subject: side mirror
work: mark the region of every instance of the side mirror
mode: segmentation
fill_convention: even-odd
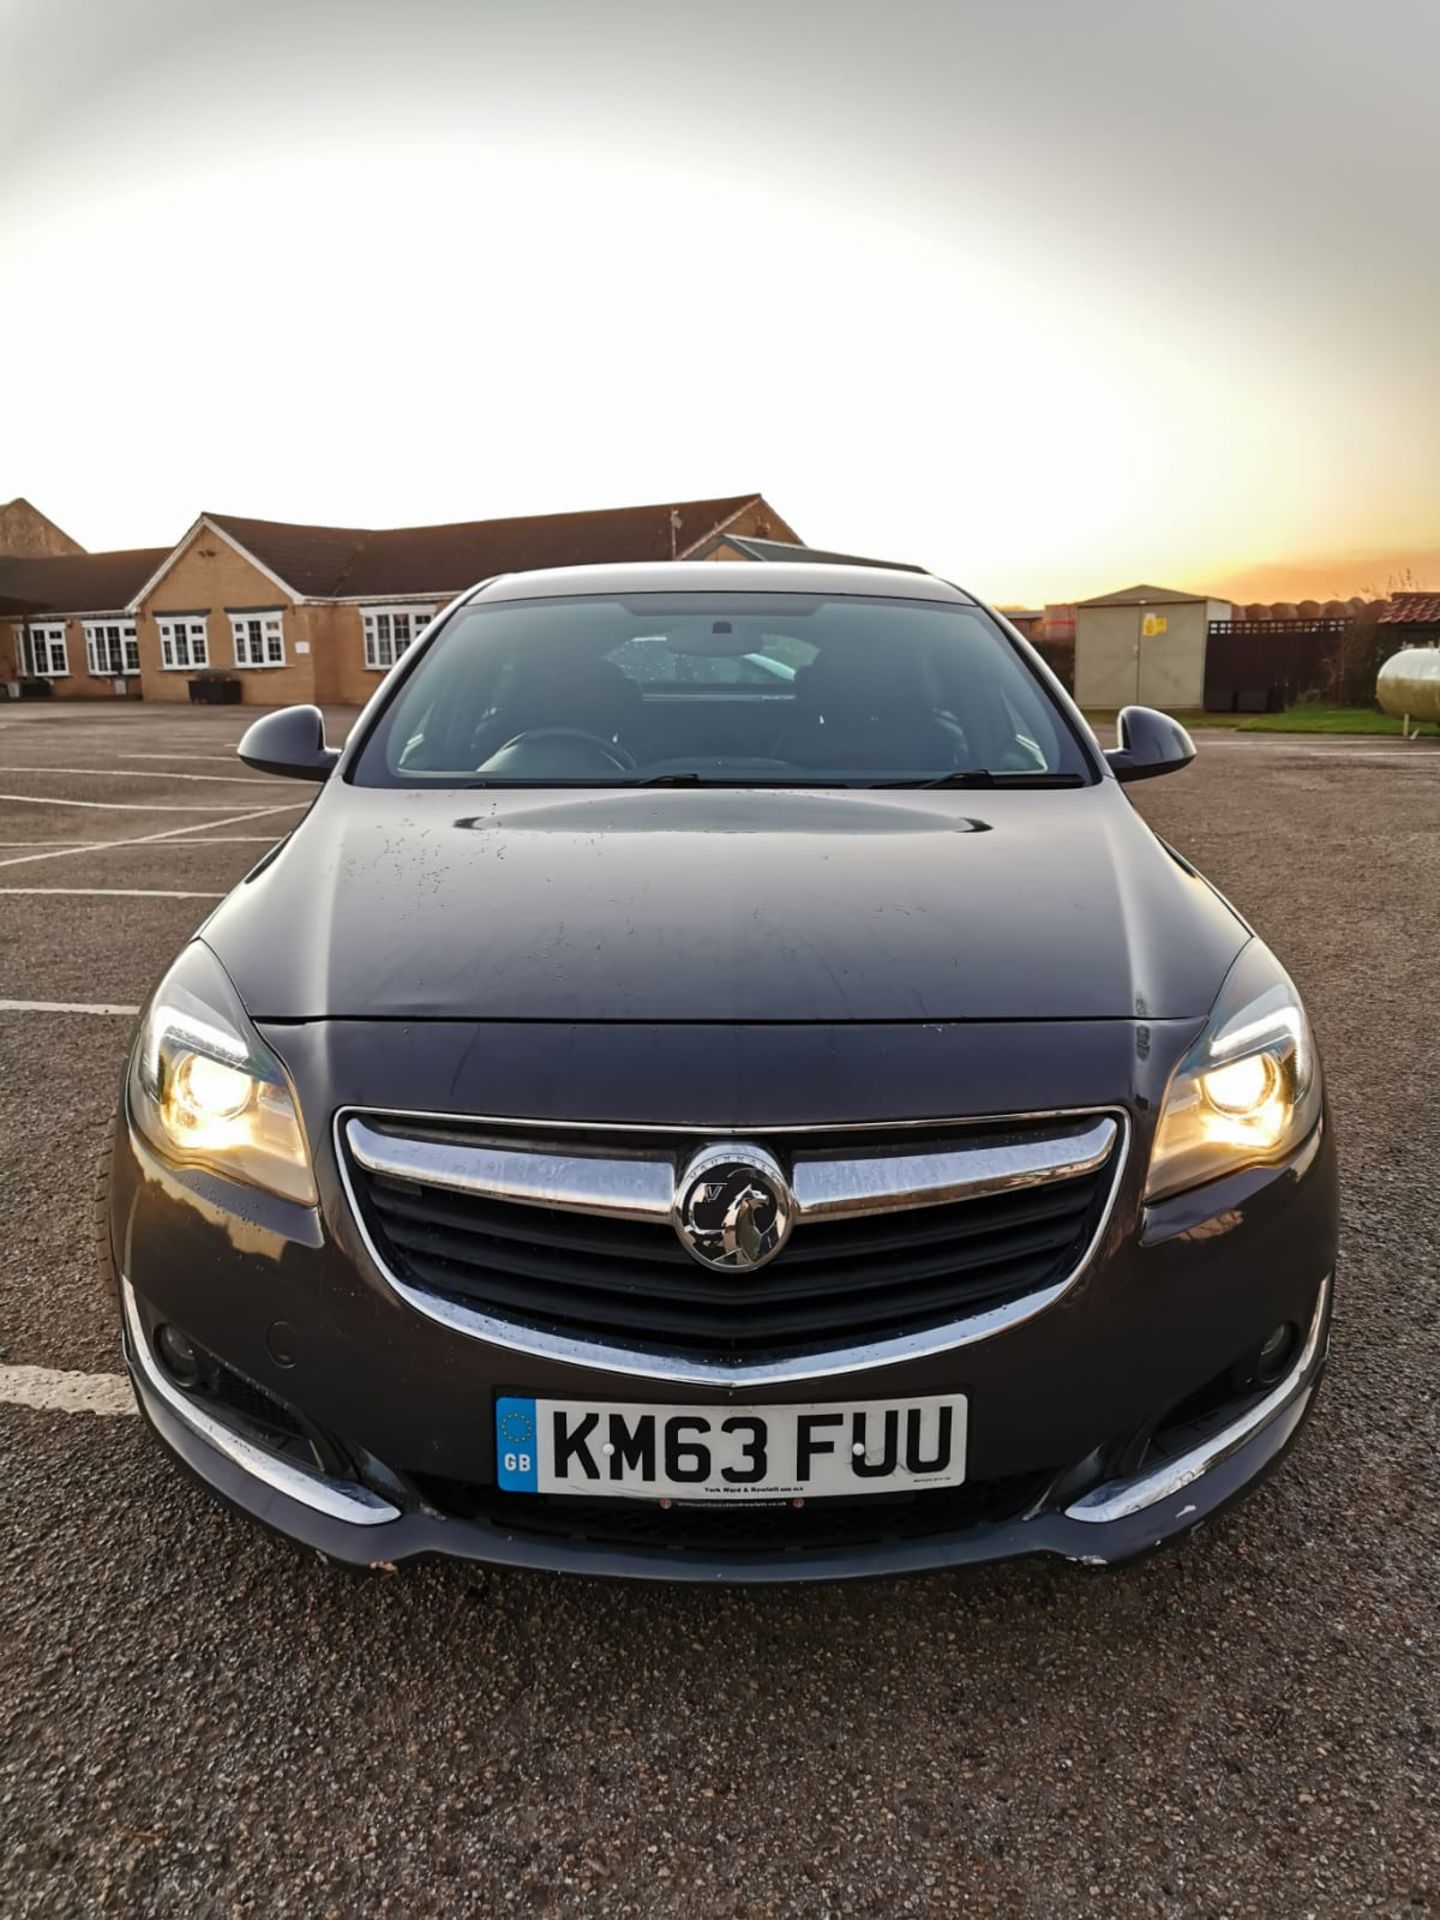
[[[1195,756],[1195,747],[1186,729],[1168,715],[1145,707],[1127,706],[1119,712],[1117,724],[1119,746],[1106,750],[1105,757],[1117,781],[1128,782],[1151,778],[1177,771],[1189,765]]]
[[[250,725],[237,747],[238,756],[249,768],[276,775],[319,782],[326,779],[339,758],[339,750],[326,746],[323,715],[314,705],[298,705],[271,712]]]

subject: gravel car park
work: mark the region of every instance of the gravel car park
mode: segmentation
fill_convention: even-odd
[[[1132,791],[1144,815],[1255,919],[1286,957],[1319,1031],[1343,1154],[1342,1265],[1325,1411],[1280,1476],[1167,1554],[1106,1578],[1039,1563],[876,1586],[770,1591],[638,1590],[433,1564],[361,1582],[233,1521],[158,1456],[121,1381],[113,1314],[94,1282],[89,1183],[137,1007],[186,936],[309,802],[309,793],[238,766],[239,715],[99,706],[0,710],[0,1086],[5,1144],[0,1420],[7,1513],[0,1626],[8,1652],[0,1784],[7,1912],[717,1912],[1424,1913],[1440,1901],[1435,1469],[1440,1342],[1434,1306],[1438,1051],[1426,1015],[1436,941],[1440,755],[1426,743],[1315,743],[1208,734],[1185,777]]]

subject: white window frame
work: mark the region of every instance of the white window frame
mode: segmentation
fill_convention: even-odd
[[[202,615],[166,615],[155,617],[161,645],[162,669],[166,671],[189,672],[204,670],[209,667],[207,618]]]
[[[69,677],[68,648],[65,621],[24,622],[15,629],[20,641],[20,667],[24,677],[55,679]],[[57,648],[60,665],[55,666]]]
[[[279,607],[242,611],[226,610],[231,623],[234,664],[240,670],[266,670],[285,666],[284,609]]]
[[[92,677],[108,679],[136,677],[140,670],[138,641],[136,623],[132,620],[88,620],[83,622],[88,670]],[[113,664],[115,646],[119,648],[120,667]]]
[[[438,607],[433,604],[378,605],[361,609],[364,643],[364,664],[368,671],[385,673],[404,653],[435,616]],[[404,625],[403,635],[399,627],[402,621]]]

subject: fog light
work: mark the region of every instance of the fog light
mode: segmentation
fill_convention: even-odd
[[[158,1327],[154,1336],[154,1347],[166,1371],[178,1386],[193,1388],[199,1381],[201,1374],[200,1354],[188,1337],[166,1322]]]
[[[1261,1384],[1269,1384],[1279,1378],[1288,1362],[1294,1345],[1295,1330],[1289,1323],[1275,1328],[1267,1338],[1259,1351],[1255,1368],[1255,1377]]]

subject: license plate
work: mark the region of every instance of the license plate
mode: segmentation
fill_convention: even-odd
[[[962,1395],[836,1404],[712,1406],[574,1402],[506,1395],[496,1398],[497,1479],[500,1489],[517,1492],[728,1502],[862,1495],[959,1486],[965,1477],[967,1399]]]

